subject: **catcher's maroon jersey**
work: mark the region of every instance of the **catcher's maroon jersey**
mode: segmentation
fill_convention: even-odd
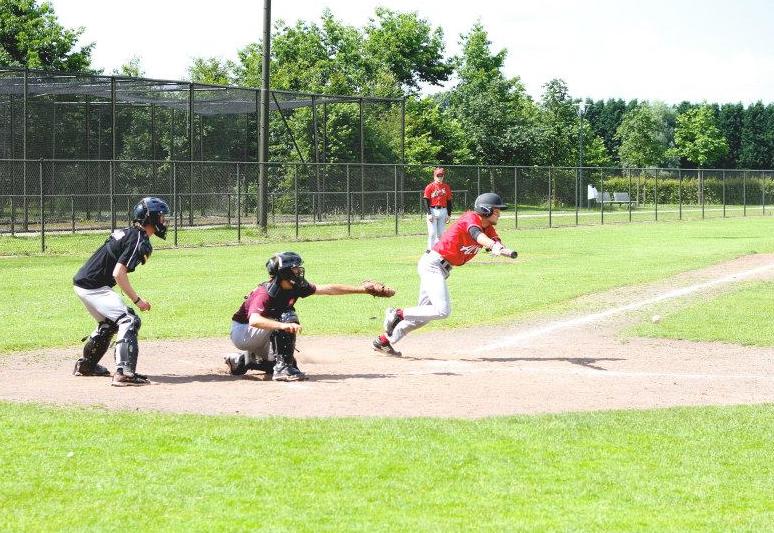
[[[493,225],[483,228],[481,215],[473,211],[467,211],[453,224],[446,231],[441,237],[439,241],[432,249],[438,253],[452,265],[460,266],[471,260],[482,247],[479,243],[472,238],[469,232],[470,227],[477,227],[490,238],[496,241],[501,241]]]
[[[258,286],[250,293],[234,315],[232,316],[232,320],[244,324],[249,323],[249,316],[253,313],[257,313],[265,317],[273,319],[279,319],[283,312],[293,307],[298,298],[304,298],[313,294],[316,292],[316,286],[312,283],[304,285],[301,289],[280,290],[276,297],[271,298],[267,289],[268,281]]]

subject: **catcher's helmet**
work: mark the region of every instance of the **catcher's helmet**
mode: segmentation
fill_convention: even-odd
[[[507,206],[499,195],[492,192],[480,194],[474,202],[474,211],[479,214],[485,217],[490,217],[493,213],[495,208],[505,208]]]
[[[268,291],[271,296],[276,296],[281,287],[281,280],[288,280],[293,286],[298,288],[302,287],[307,283],[304,277],[305,270],[302,266],[303,260],[300,255],[294,252],[279,252],[270,257],[266,264],[266,268],[271,279],[268,285]],[[297,267],[297,273],[292,270]]]
[[[152,225],[155,230],[155,235],[164,240],[166,236],[167,226],[161,222],[161,215],[168,215],[170,210],[166,202],[156,197],[145,197],[133,208],[133,221],[138,223],[144,226],[148,224]]]
[[[294,252],[281,252],[273,255],[266,263],[266,267],[270,277],[279,277],[285,279],[290,273],[292,276],[292,268],[299,267],[303,264],[303,260],[300,255]]]

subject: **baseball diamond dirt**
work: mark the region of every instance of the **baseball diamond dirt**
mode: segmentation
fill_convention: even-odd
[[[774,254],[748,256],[700,270],[684,273],[653,284],[617,289],[580,298],[572,306],[575,311],[558,316],[539,316],[509,324],[416,334],[401,344],[404,358],[384,357],[371,350],[370,336],[329,337],[299,336],[298,361],[311,380],[293,383],[272,382],[261,374],[228,375],[222,358],[232,350],[225,321],[223,338],[170,341],[142,341],[141,372],[148,374],[154,385],[136,388],[110,388],[110,378],[71,376],[72,367],[81,347],[7,354],[0,359],[0,399],[66,405],[89,405],[112,409],[262,416],[428,416],[472,418],[514,414],[718,404],[774,403],[774,349],[720,343],[622,337],[620,332],[628,326],[691,303],[729,290],[740,280],[774,280]],[[113,370],[109,356],[102,360]]]

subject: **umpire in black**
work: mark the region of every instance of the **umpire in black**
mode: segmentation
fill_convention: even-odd
[[[82,357],[75,363],[74,376],[110,376],[109,370],[98,363],[106,352],[114,335],[118,333],[115,349],[116,370],[111,385],[116,386],[139,386],[151,383],[147,377],[135,372],[138,358],[138,345],[137,336],[142,322],[133,309],[127,306],[113,288],[117,284],[128,298],[142,311],[151,310],[151,304],[138,295],[129,281],[128,273],[133,272],[138,265],[146,263],[152,252],[150,236],[154,235],[165,240],[167,228],[166,216],[170,214],[169,206],[161,199],[154,197],[145,197],[133,208],[133,226],[113,231],[106,241],[77,272],[73,279],[75,291],[89,312],[98,323],[96,329],[86,338]]]

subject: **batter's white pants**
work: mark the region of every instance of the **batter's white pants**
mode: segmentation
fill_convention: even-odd
[[[270,345],[269,344],[272,330],[255,328],[247,324],[243,324],[233,320],[230,337],[232,342],[237,349],[246,351],[251,358],[268,359],[270,351]]]
[[[427,220],[428,236],[428,244],[427,249],[432,251],[432,248],[438,241],[445,230],[447,214],[448,213],[446,208],[431,208],[432,220]]]
[[[126,320],[118,322],[121,317],[126,315],[130,312],[122,299],[112,288],[106,286],[95,289],[85,289],[74,285],[74,290],[88,311],[97,322],[101,322],[107,318],[118,325],[118,330],[117,341],[123,339],[129,327],[134,322]],[[92,336],[97,334],[99,326],[93,331]]]
[[[431,251],[422,256],[418,263],[417,269],[420,279],[418,306],[403,309],[403,319],[397,325],[388,339],[392,345],[396,343],[408,333],[434,320],[447,318],[451,313],[451,302],[446,280],[450,273],[450,267],[437,252]]]

